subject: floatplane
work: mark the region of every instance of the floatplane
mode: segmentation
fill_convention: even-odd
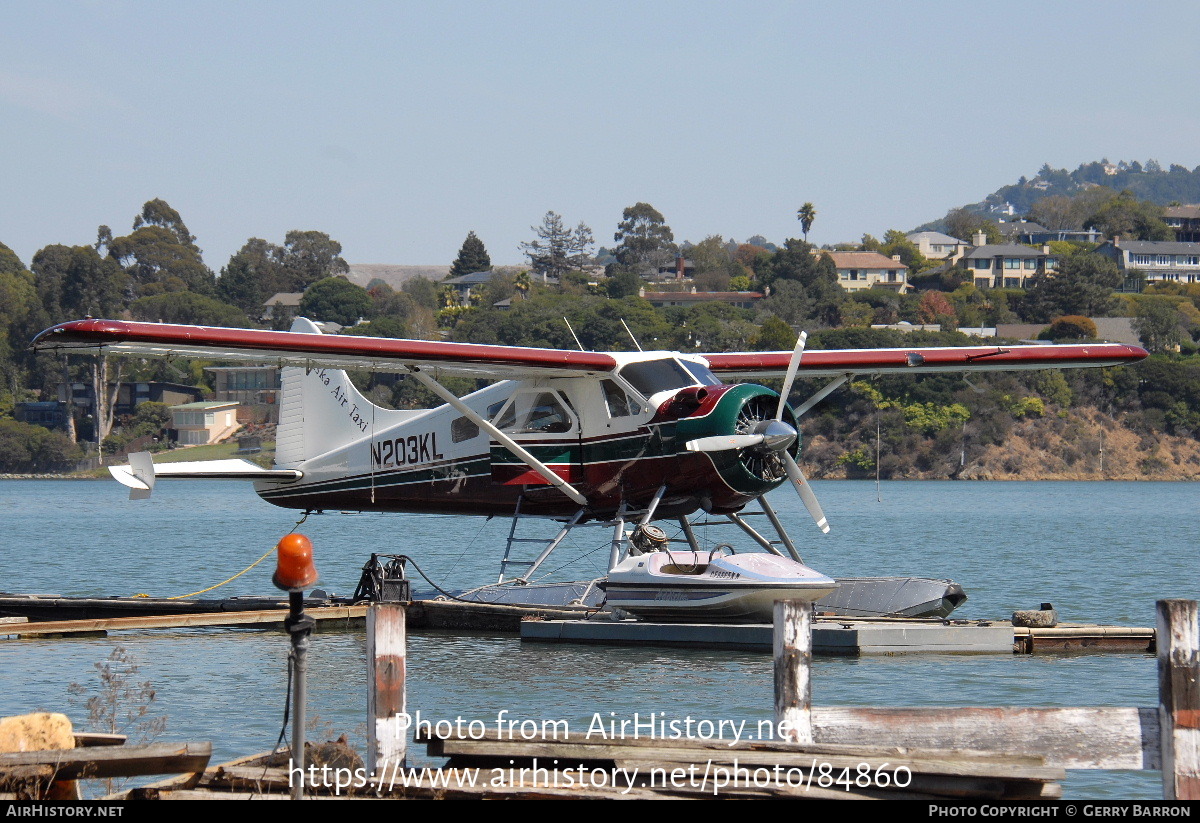
[[[64,323],[40,333],[33,344],[36,349],[78,354],[216,359],[281,366],[280,418],[273,469],[241,459],[154,464],[149,453],[131,455],[128,465],[109,469],[135,499],[148,497],[158,480],[188,478],[251,480],[258,495],[274,505],[310,511],[426,512],[514,517],[498,583],[474,592],[474,599],[526,603],[538,568],[574,527],[597,524],[612,528],[607,578],[598,583],[607,604],[649,620],[767,620],[774,599],[841,600],[855,614],[854,601],[889,599],[906,586],[905,603],[872,604],[860,613],[945,614],[965,598],[950,581],[928,581],[914,593],[909,578],[836,581],[806,565],[765,494],[789,483],[822,533],[830,526],[797,460],[801,447],[797,421],[854,376],[1071,368],[1125,365],[1146,357],[1143,349],[1119,344],[967,347],[805,351],[805,333],[792,351],[689,354],[663,351],[593,352],[322,334],[313,322],[299,317],[288,332],[89,319]],[[434,409],[395,410],[377,406],[356,389],[345,369],[407,374],[445,402]],[[518,518],[545,517],[561,526],[535,560],[510,557]],[[694,530],[693,515],[734,524],[765,552],[735,552],[728,543],[705,549]],[[442,374],[498,381],[460,398],[441,384]],[[823,388],[794,407],[787,400],[796,377],[828,379]],[[777,536],[770,538],[749,522],[745,508],[755,503]],[[781,392],[754,383],[729,381],[783,377]],[[678,524],[674,540],[657,522]],[[524,565],[520,575],[506,575],[511,565]]]

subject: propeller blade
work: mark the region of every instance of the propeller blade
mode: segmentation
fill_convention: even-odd
[[[748,435],[735,435],[713,436],[694,439],[685,443],[685,448],[690,451],[701,452],[716,452],[746,448],[758,445],[764,441],[764,434],[750,434]]]
[[[785,451],[781,453],[790,479],[797,491],[808,512],[812,516],[818,527],[824,533],[829,533],[830,527],[817,499],[801,469],[789,453]]]
[[[788,397],[798,369],[807,338],[807,332],[802,330],[798,336],[796,346],[791,357],[780,394],[776,417],[777,420],[782,420]]]

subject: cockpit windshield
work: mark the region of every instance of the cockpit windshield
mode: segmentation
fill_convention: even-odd
[[[631,363],[620,369],[620,375],[646,398],[662,391],[682,388],[695,385],[700,381],[674,358],[664,358],[664,359]]]
[[[704,365],[686,360],[682,360],[682,364],[693,376],[697,381],[703,385],[721,385],[721,381]]]

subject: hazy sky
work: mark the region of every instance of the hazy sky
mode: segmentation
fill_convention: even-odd
[[[642,200],[659,208],[680,239],[800,236],[795,210],[809,200],[819,212],[809,240],[827,244],[915,226],[1038,170],[1043,163],[1070,168],[1102,157],[1200,166],[1200,3],[1032,2],[557,2],[27,2],[0,0],[0,238],[27,263],[47,243],[91,244],[101,223],[125,234],[145,200],[162,197],[179,211],[215,271],[251,236],[279,243],[289,229],[322,230],[340,242],[350,263],[450,264],[468,231],[476,231],[497,264],[521,262],[520,246],[548,209],[591,226],[600,245],[610,245],[623,208]]]

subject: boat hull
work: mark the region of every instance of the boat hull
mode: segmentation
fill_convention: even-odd
[[[800,563],[774,555],[756,554],[713,556],[703,552],[656,552],[627,558],[611,571],[604,585],[608,607],[621,609],[643,620],[659,622],[716,622],[759,623],[772,621],[775,600],[815,601],[837,590],[836,581]]]

